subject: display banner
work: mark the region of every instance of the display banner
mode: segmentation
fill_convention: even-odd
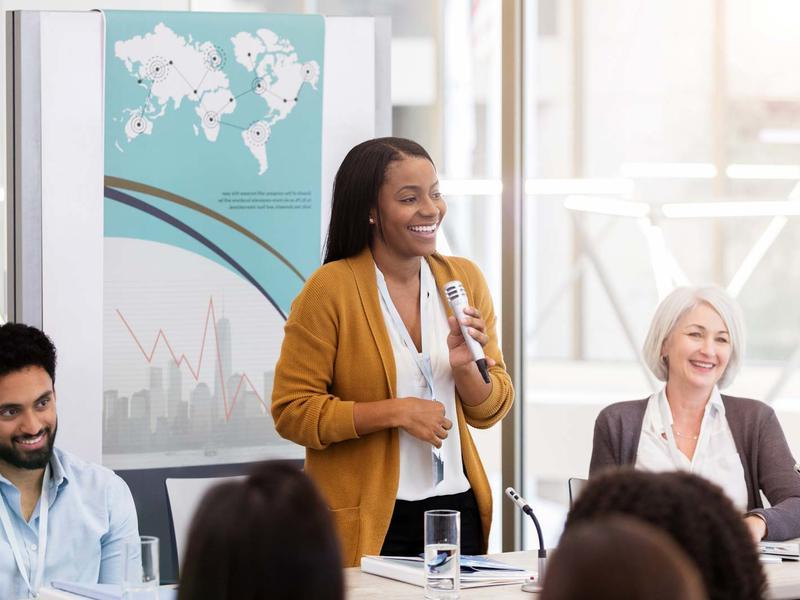
[[[307,278],[320,264],[324,18],[313,15],[135,12],[105,12],[105,113],[103,462],[116,469],[250,461],[272,457],[302,457],[303,450],[277,437],[269,410],[273,376],[289,306]]]

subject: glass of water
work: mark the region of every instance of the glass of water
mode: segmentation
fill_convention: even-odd
[[[138,539],[126,542],[124,549],[124,561],[122,591],[123,600],[156,600],[159,596],[159,583],[160,579],[159,564],[159,541],[157,537],[149,536],[140,536]]]
[[[424,532],[425,546],[424,550],[425,558],[425,598],[436,600],[451,600],[459,597],[460,583],[460,512],[455,510],[431,510],[425,512]]]

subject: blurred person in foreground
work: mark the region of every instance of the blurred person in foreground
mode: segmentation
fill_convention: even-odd
[[[328,509],[312,482],[297,466],[281,461],[270,461],[257,466],[247,479],[223,483],[211,489],[202,500],[192,520],[186,552],[182,564],[178,600],[301,600],[313,598],[317,600],[344,600],[344,584],[338,543]]]
[[[630,469],[620,469],[610,471],[591,480],[578,497],[568,515],[565,527],[565,536],[578,525],[592,524],[608,516],[623,515],[643,520],[667,533],[682,549],[697,567],[703,579],[709,600],[758,600],[765,597],[766,581],[756,547],[751,540],[748,529],[730,500],[718,486],[703,478],[684,472],[652,473]]]
[[[657,378],[665,382],[664,388],[645,399],[612,404],[601,411],[595,423],[590,479],[610,467],[627,465],[650,471],[687,471],[704,477],[720,486],[741,513],[753,539],[784,540],[800,536],[800,476],[794,469],[795,462],[773,408],[759,401],[720,394],[719,389],[732,383],[738,371],[745,348],[745,331],[739,307],[727,293],[718,287],[678,287],[662,301],[655,312],[643,349],[644,359]],[[762,490],[771,507],[764,508],[761,498]]]
[[[514,391],[502,361],[491,294],[479,268],[468,259],[436,253],[436,239],[447,210],[432,159],[421,145],[403,138],[378,138],[356,145],[344,159],[336,175],[324,265],[309,278],[291,308],[274,380],[271,410],[278,434],[306,448],[305,468],[329,504],[342,544],[344,565],[357,566],[361,554],[415,556],[423,552],[423,513],[434,508],[460,511],[462,554],[485,553],[492,519],[492,492],[469,427],[485,429],[499,422],[512,406]],[[443,285],[455,279],[463,283],[469,305],[462,320],[468,335],[483,347],[489,368],[485,382],[444,296]]]
[[[564,533],[555,552],[549,560],[541,600],[584,600],[588,598],[595,600],[706,600],[705,588],[701,576],[693,562],[668,534],[640,520],[628,517],[616,516],[576,525]]]

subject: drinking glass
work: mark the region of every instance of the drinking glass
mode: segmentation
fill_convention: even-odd
[[[149,536],[141,536],[134,541],[126,542],[124,549],[124,563],[122,589],[123,600],[157,600],[159,596],[159,541],[157,537]]]
[[[425,545],[424,549],[425,559],[425,598],[436,600],[451,600],[459,598],[460,582],[460,512],[455,510],[431,510],[425,512],[424,533]]]

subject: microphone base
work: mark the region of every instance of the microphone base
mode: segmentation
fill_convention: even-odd
[[[534,593],[538,594],[542,592],[542,587],[540,583],[532,577],[530,577],[524,581],[521,585],[521,591],[530,593]]]
[[[486,359],[484,358],[476,360],[476,364],[484,382],[488,384],[491,382],[488,372],[488,367]]]
[[[547,565],[547,556],[540,556],[538,559],[538,570],[537,574],[538,576],[538,580],[537,582],[541,587],[543,584],[546,573]]]

